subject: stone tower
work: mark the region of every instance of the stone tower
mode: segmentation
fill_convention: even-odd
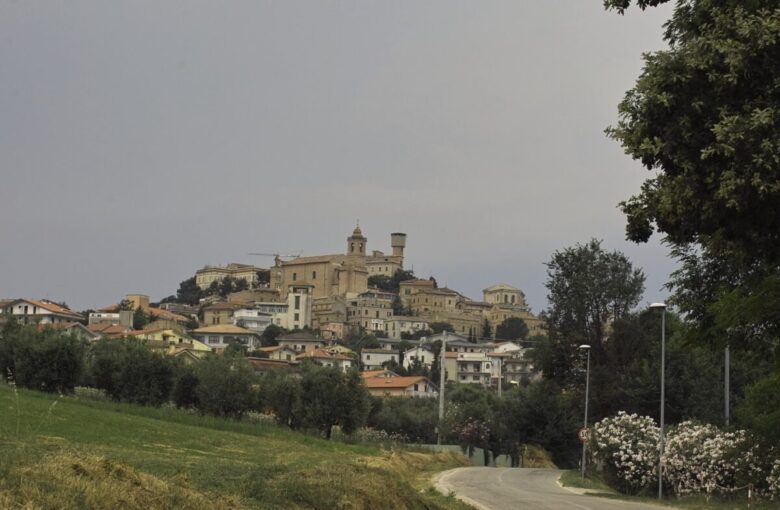
[[[359,225],[357,225],[351,236],[347,238],[347,256],[358,256],[365,257],[367,240],[363,235]]]
[[[391,245],[393,252],[392,251],[393,256],[402,257],[406,243],[406,234],[397,232],[391,234]]]

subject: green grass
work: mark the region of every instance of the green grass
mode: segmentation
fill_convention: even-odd
[[[427,480],[433,472],[461,465],[463,461],[452,455],[381,450],[370,446],[332,442],[266,424],[255,424],[204,417],[171,408],[156,409],[108,402],[85,401],[14,389],[0,384],[0,507],[45,508],[205,508],[465,508],[458,502],[427,489]]]
[[[662,504],[671,507],[693,510],[705,510],[709,509],[722,510],[776,510],[780,508],[780,503],[765,501],[753,502],[748,506],[745,492],[740,492],[731,500],[726,500],[715,497],[708,498],[700,495],[681,497],[683,498],[670,497],[663,500]],[[579,470],[568,470],[561,475],[560,480],[564,486],[594,490],[594,495],[616,499],[648,503],[658,503],[657,498],[644,496],[629,496],[618,493],[603,480],[591,473],[587,474],[583,481]]]

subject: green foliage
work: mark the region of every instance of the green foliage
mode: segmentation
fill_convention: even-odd
[[[202,297],[204,297],[204,293],[196,283],[196,277],[193,276],[181,282],[176,296],[178,302],[190,305],[197,305]]]
[[[199,383],[199,379],[195,372],[195,367],[191,365],[182,365],[177,367],[172,395],[172,401],[177,407],[184,408],[197,408],[199,403],[196,391]]]
[[[349,434],[364,423],[369,409],[369,396],[359,373],[355,371],[350,371],[344,375],[339,369],[311,366],[306,366],[301,381],[301,407],[303,415],[301,421],[304,427],[320,430],[326,438],[330,439],[333,426],[339,425],[344,432]]]
[[[150,321],[150,314],[140,307],[134,311],[133,318],[133,330],[142,330]]]
[[[89,355],[89,378],[94,386],[103,390],[114,400],[147,405],[158,406],[168,401],[173,385],[174,366],[171,359],[151,351],[140,341],[132,339],[122,340],[102,340],[92,345]]]
[[[549,338],[546,350],[540,350],[537,358],[544,375],[566,385],[578,360],[578,345],[590,344],[593,361],[598,365],[604,357],[604,341],[607,337],[607,324],[626,315],[638,304],[644,289],[644,276],[641,270],[634,267],[626,256],[619,251],[607,252],[601,246],[600,241],[592,240],[584,245],[578,244],[573,247],[555,252],[547,265],[547,286],[550,308],[545,312]]]
[[[378,288],[384,291],[397,293],[399,290],[399,285],[401,282],[415,279],[413,271],[409,270],[398,269],[391,277],[384,275],[374,275],[369,277],[368,282],[368,286]]]
[[[266,269],[261,269],[256,272],[257,278],[256,284],[259,286],[269,285],[270,281],[270,270]]]
[[[372,408],[367,423],[369,427],[385,431],[391,434],[398,434],[407,438],[410,442],[427,444],[436,443],[436,428],[438,424],[438,403],[437,399],[421,398],[384,398],[372,397]]]
[[[20,386],[50,392],[70,393],[79,381],[83,368],[83,355],[85,347],[82,341],[75,337],[55,330],[49,327],[39,329],[34,325],[22,326],[11,319],[0,331],[0,370],[3,378],[10,377]]]
[[[262,379],[260,385],[261,400],[265,410],[273,413],[278,423],[294,430],[300,428],[303,411],[301,407],[301,396],[302,388],[300,378],[289,374],[280,374],[268,373]]]
[[[740,419],[741,424],[745,425],[764,438],[769,445],[780,445],[780,393],[778,389],[780,385],[780,371],[775,371],[747,388],[745,393],[745,397],[737,409],[737,415]]]
[[[481,336],[483,339],[487,339],[492,338],[492,331],[489,320],[485,319],[482,325]],[[472,340],[476,343],[476,337]]]
[[[509,317],[496,327],[496,339],[501,340],[525,340],[528,336],[529,330],[524,320],[516,317]]]
[[[261,335],[261,344],[263,347],[274,346],[278,345],[277,338],[281,335],[287,332],[285,329],[278,326],[274,324],[269,324],[263,331]]]
[[[194,372],[198,382],[195,388],[195,395],[197,399],[198,409],[203,413],[216,416],[237,418],[257,406],[257,396],[253,387],[255,380],[254,372],[248,361],[244,357],[238,356],[222,355],[224,356],[210,356],[198,363]]]
[[[433,322],[429,324],[430,330],[435,334],[441,333],[445,331],[454,332],[454,328],[450,323],[446,322]]]

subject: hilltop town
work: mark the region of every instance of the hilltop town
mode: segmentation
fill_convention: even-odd
[[[296,370],[304,361],[345,370],[362,369],[370,392],[377,395],[415,395],[432,396],[438,393],[440,344],[446,335],[445,381],[489,386],[529,383],[534,370],[524,354],[523,340],[542,333],[542,321],[532,313],[521,290],[502,282],[484,288],[482,300],[473,300],[454,289],[438,286],[435,278],[417,278],[405,265],[406,233],[390,233],[391,254],[378,250],[368,251],[368,240],[358,225],[347,238],[344,253],[312,256],[285,256],[274,254],[271,268],[239,263],[204,267],[180,284],[178,292],[155,303],[145,294],[129,294],[120,302],[80,313],[70,310],[65,304],[39,299],[18,298],[0,301],[0,321],[14,318],[19,322],[68,331],[91,343],[103,338],[136,338],[153,350],[195,362],[211,352],[221,353],[230,348],[244,350],[256,371]]]

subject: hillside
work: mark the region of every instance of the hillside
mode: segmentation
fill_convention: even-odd
[[[462,460],[454,455],[381,450],[377,448],[331,442],[277,428],[271,424],[240,423],[199,416],[174,409],[154,409],[107,402],[88,401],[19,390],[0,384],[0,508],[102,509],[107,508],[169,509],[320,508],[384,508],[411,509],[464,508],[457,502],[428,489],[425,481],[433,472],[461,465]]]

